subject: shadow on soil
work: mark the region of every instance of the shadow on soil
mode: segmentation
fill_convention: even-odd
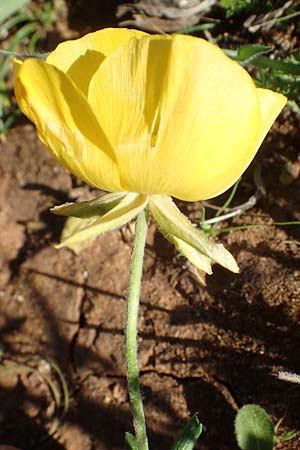
[[[285,417],[285,421],[291,429],[299,427],[300,392],[296,386],[281,382],[272,376],[272,368],[282,368],[300,373],[300,365],[298,355],[298,344],[300,336],[299,326],[286,313],[283,305],[271,306],[267,304],[260,292],[262,280],[253,267],[241,277],[237,278],[216,267],[214,276],[207,279],[207,292],[214,300],[208,309],[199,295],[199,287],[195,285],[195,294],[186,296],[188,306],[169,311],[169,323],[178,327],[202,323],[210,323],[220,329],[220,334],[229,333],[233,338],[232,347],[220,345],[219,341],[214,345],[211,341],[188,339],[173,336],[155,337],[158,343],[164,342],[177,347],[189,347],[200,348],[207,356],[203,358],[188,359],[190,364],[198,365],[209,364],[212,368],[212,378],[224,385],[238,406],[248,403],[257,403],[265,407],[268,413]],[[41,292],[35,292],[34,296],[39,313],[44,318],[45,328],[51,337],[51,355],[58,363],[68,378],[74,400],[66,421],[76,424],[96,440],[103,442],[109,449],[112,445],[122,449],[124,432],[131,429],[131,415],[120,408],[105,405],[85,396],[76,380],[76,374],[69,363],[70,343],[63,338],[64,320],[58,320],[40,297]],[[215,386],[191,375],[188,379],[179,380],[183,387],[189,411],[198,414],[201,422],[210,424],[202,439],[209,446],[213,442],[215,449],[225,445],[234,449],[233,426],[234,410]],[[13,391],[2,392],[1,397],[9,400],[3,403],[2,411],[5,417],[2,438],[3,442],[19,446],[25,450],[41,448],[57,450],[65,448],[51,438],[42,445],[40,439],[46,434],[40,417],[30,418],[22,413],[22,401],[36,403],[41,411],[47,407],[43,399],[25,393],[26,389],[20,382]],[[150,387],[144,387],[145,403],[150,402],[160,411],[172,417],[173,423],[179,424],[180,416],[164,399],[163,395],[153,394]],[[113,372],[114,368],[89,348],[77,344],[77,354],[82,356],[77,362],[84,366],[86,357],[91,358],[98,364],[100,377]],[[1,330],[2,340],[7,352],[11,355],[10,348],[5,336],[21,329],[24,320],[9,320]],[[149,433],[151,441],[156,448],[164,449],[171,447],[171,439],[164,434],[155,433],[150,428]],[[257,295],[252,303],[245,302],[245,283],[252,283],[256,279],[255,288]],[[17,422],[18,436],[12,439],[12,431],[5,427],[5,422],[10,423],[11,414]],[[41,272],[34,271],[45,277],[53,278],[80,288],[80,284],[68,279]],[[84,289],[94,293],[110,295],[114,298],[122,298],[112,292],[104,291],[92,286],[83,285]],[[100,328],[101,333],[122,334],[121,330]],[[141,333],[141,338],[146,341],[153,338],[153,334]],[[144,304],[149,310],[154,309],[160,311],[164,308]],[[32,436],[39,436],[38,447]],[[185,292],[181,289],[180,294],[184,296]],[[174,435],[174,428],[169,430]],[[82,323],[82,327],[89,325]]]

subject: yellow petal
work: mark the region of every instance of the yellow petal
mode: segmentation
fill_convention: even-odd
[[[260,105],[261,115],[260,127],[257,139],[256,146],[257,151],[266,135],[279,114],[286,104],[288,99],[283,95],[272,91],[267,89],[262,89],[258,88],[257,91]]]
[[[155,194],[166,194],[186,200],[196,200],[209,197],[229,187],[241,174],[253,156],[260,123],[260,109],[257,91],[251,78],[243,68],[225,56],[219,48],[199,38],[177,35],[173,36],[150,36],[139,39],[132,39],[109,55],[101,65],[91,80],[88,97],[92,107],[115,151],[122,183],[127,190]]]
[[[287,101],[287,98],[281,94],[265,89],[258,88],[257,92],[260,110],[260,122],[256,140],[252,147],[250,152],[244,154],[243,159],[237,160],[235,164],[239,164],[239,166],[233,166],[233,171],[229,171],[223,175],[223,180],[227,182],[227,186],[221,186],[220,190],[215,190],[210,197],[216,196],[224,192],[229,187],[238,180],[239,176],[245,171],[253,159],[264,139],[266,135],[269,131],[272,125],[284,107]]]
[[[14,75],[14,79],[15,81],[18,76],[19,70],[22,66],[23,65],[23,61],[19,59],[15,58],[14,57],[13,62]]]
[[[189,245],[198,252],[213,261],[221,265],[231,271],[237,273],[239,269],[235,260],[231,254],[224,248],[222,244],[216,244],[208,239],[204,232],[194,227],[190,221],[178,209],[170,197],[159,195],[151,195],[149,202],[149,207],[152,214],[160,229],[167,239],[173,242],[174,236],[188,245],[182,247],[182,251],[189,258]],[[191,255],[191,262],[196,265],[196,254],[194,251]],[[207,260],[203,260],[203,267],[207,264]],[[211,273],[208,269],[206,273]]]
[[[68,75],[75,83],[80,90],[85,94],[87,94],[90,79],[106,56],[133,37],[137,38],[147,35],[144,32],[136,30],[107,28],[86,35],[78,39],[74,40],[66,41],[58,45],[56,49],[47,57],[46,62],[55,66]]]
[[[40,138],[58,160],[74,174],[88,183],[99,188],[110,191],[122,191],[113,150],[106,138],[86,99],[67,76],[51,65],[35,59],[28,59],[21,65],[17,64],[15,87],[16,98],[21,109],[36,126]]]
[[[64,232],[61,238],[61,243],[55,247],[59,248],[72,244],[72,245],[82,241],[96,236],[105,232],[119,228],[135,218],[147,205],[148,201],[148,196],[131,193],[128,193],[118,204],[99,219],[96,218],[80,219],[76,217],[69,221],[68,218],[68,228],[63,230]]]

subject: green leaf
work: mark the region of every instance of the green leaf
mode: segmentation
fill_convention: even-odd
[[[12,15],[28,3],[29,3],[29,0],[2,0],[0,8],[0,23]]]
[[[127,432],[125,434],[125,450],[138,450],[136,439],[131,433]]]
[[[274,427],[268,415],[263,408],[254,404],[250,404],[242,407],[238,412],[235,421],[235,430],[238,446],[243,450],[272,450],[275,442]]]
[[[240,63],[244,66],[251,64],[259,68],[263,69],[267,69],[289,75],[293,75],[300,76],[300,63],[297,59],[295,55],[294,60],[280,60],[272,59],[264,55],[264,54],[268,52],[273,48],[268,46],[252,45],[242,46],[238,51],[227,49],[222,49],[225,54],[232,59]]]
[[[271,51],[273,48],[272,46],[256,45],[245,45],[240,48],[237,52],[236,60],[239,62],[242,62],[246,64],[251,62],[257,58]]]
[[[174,444],[171,450],[192,450],[195,446],[200,435],[202,431],[203,427],[196,416],[193,416],[189,421],[181,432]]]

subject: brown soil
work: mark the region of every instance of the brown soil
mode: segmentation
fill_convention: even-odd
[[[123,448],[124,432],[132,430],[124,366],[123,331],[132,236],[129,228],[105,234],[78,255],[67,249],[55,250],[53,244],[58,240],[64,220],[49,214],[49,207],[66,201],[91,197],[93,193],[68,174],[38,142],[34,128],[24,120],[12,129],[1,148],[0,207],[1,241],[0,306],[1,356],[9,371],[1,379],[0,442],[24,449],[107,450]],[[237,259],[242,273],[235,275],[215,266],[213,275],[205,277],[206,287],[151,224],[148,238],[140,314],[139,350],[142,387],[151,448],[161,450],[171,448],[173,439],[191,415],[197,413],[205,428],[198,447],[204,450],[235,450],[233,419],[238,408],[247,403],[256,403],[264,407],[275,422],[284,416],[281,431],[299,429],[300,387],[280,381],[274,376],[280,369],[300,373],[299,343],[300,291],[300,264],[299,227],[267,226],[223,234],[220,238]],[[287,110],[262,148],[255,165],[260,168],[265,194],[254,209],[225,225],[260,224],[270,225],[274,222],[299,220],[299,178],[293,177],[287,185],[281,184],[280,177],[285,161],[297,161],[300,143],[299,119]],[[55,372],[43,359],[55,361],[67,380],[70,398],[70,408],[55,434],[47,438],[47,432],[55,420],[54,401],[45,376],[50,377],[57,387]],[[234,204],[240,204],[254,192],[253,164],[243,179]],[[201,204],[180,205],[192,217],[199,217]],[[300,440],[295,439],[287,443],[277,444],[276,449],[300,449]],[[30,372],[20,364],[30,364],[37,369]]]

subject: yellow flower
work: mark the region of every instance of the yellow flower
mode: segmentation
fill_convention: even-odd
[[[239,65],[231,60],[217,47],[199,38],[181,35],[163,36],[151,36],[139,31],[123,29],[106,29],[60,44],[47,58],[45,62],[35,59],[16,62],[15,92],[20,109],[35,123],[39,137],[58,160],[74,174],[91,185],[112,193],[89,202],[63,205],[54,209],[55,213],[77,217],[71,224],[69,235],[63,238],[62,245],[70,244],[120,226],[137,216],[142,209],[148,206],[160,229],[172,243],[198,267],[211,273],[211,261],[215,261],[234,271],[238,270],[233,257],[220,245],[213,244],[183,216],[172,201],[170,196],[187,201],[195,201],[209,198],[224,192],[239,178],[253,158],[266,134],[286,102],[286,97],[269,90],[257,89],[248,73]]]

